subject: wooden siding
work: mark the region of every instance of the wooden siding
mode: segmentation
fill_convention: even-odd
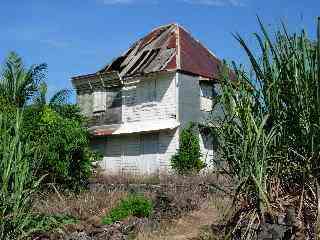
[[[200,121],[201,116],[200,107],[200,96],[199,77],[192,76],[180,73],[178,73],[179,99],[178,97],[179,111],[179,119],[178,119],[181,124],[182,128],[186,126],[190,121],[196,122]]]
[[[82,93],[77,95],[77,102],[79,106],[82,113],[87,117],[91,117],[93,114],[93,97],[91,93],[89,92],[85,92],[87,93]]]
[[[122,107],[123,114],[122,118],[124,122],[129,122],[150,120],[165,119],[171,118],[175,117],[176,112],[175,89],[175,74],[167,74],[161,76],[157,78],[145,79],[140,79],[139,82],[129,86],[125,86],[122,91],[123,95],[123,109]]]
[[[103,161],[99,164],[107,173],[111,173],[118,174],[116,173],[145,174],[157,174],[160,172],[167,172],[170,168],[170,162],[171,156],[175,153],[178,146],[178,130],[168,131],[155,132],[151,133],[135,134],[115,136],[109,136],[98,142],[94,140],[95,149],[99,149],[104,156]]]

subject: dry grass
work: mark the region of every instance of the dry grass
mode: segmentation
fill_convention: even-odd
[[[100,169],[99,168],[97,172],[95,175],[91,180],[93,182],[103,184],[150,184],[155,185],[160,184],[160,178],[159,174],[149,174],[151,175],[144,174],[146,175],[136,174],[123,173],[115,174],[106,174]]]
[[[58,192],[38,197],[35,201],[33,208],[34,212],[42,214],[54,215],[58,214],[62,214],[74,217],[80,220],[86,220],[94,216],[102,216],[106,214],[111,208],[115,207],[119,200],[128,194],[124,192],[112,191],[114,192],[83,192],[77,195],[72,193],[68,194],[61,194]]]
[[[206,240],[217,239],[213,234],[211,230],[211,225],[224,221],[224,217],[228,209],[230,209],[230,200],[222,197],[223,196],[211,196],[209,200],[202,204],[201,209],[193,211],[185,215],[178,219],[170,221],[162,221],[158,230],[154,231],[146,231],[138,233],[136,240],[184,240],[188,239],[199,240]]]
[[[224,187],[228,188],[233,185],[232,180],[226,175],[219,172],[205,172],[201,174],[185,176],[173,174],[154,174],[148,175],[121,173],[112,175],[106,174],[99,168],[95,175],[91,180],[92,183],[106,184],[107,185],[111,184],[115,185],[120,184],[133,184],[166,185],[170,184],[179,185],[183,185],[190,184],[194,185],[196,184],[215,185],[220,187]]]
[[[154,204],[154,212],[150,220],[154,223],[156,227],[143,227],[137,236],[137,240],[150,239],[192,239],[209,240],[211,224],[219,221],[224,218],[226,209],[229,209],[229,202],[224,200],[222,196],[215,191],[211,191],[207,186],[217,184],[221,186],[230,184],[226,179],[212,174],[202,175],[198,176],[186,176],[163,175],[159,178],[161,182],[156,184],[157,186],[143,190],[145,196],[153,200]],[[117,188],[117,184],[133,183],[136,184],[154,184],[156,178],[144,178],[147,176],[125,176],[105,176],[102,178],[98,178],[95,182],[107,184],[114,184],[116,189],[108,191],[87,191],[79,194],[67,193],[61,193],[56,190],[52,193],[46,193],[34,200],[33,212],[50,215],[62,214],[71,216],[80,220],[78,226],[70,226],[65,230],[71,232],[75,229],[85,229],[90,228],[95,225],[95,222],[101,223],[101,219],[111,208],[115,207],[120,199],[126,197],[128,193],[124,188]]]

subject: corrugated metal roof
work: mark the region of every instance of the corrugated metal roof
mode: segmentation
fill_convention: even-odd
[[[155,29],[147,35],[136,42],[122,55],[117,58],[108,65],[96,73],[106,73],[114,71],[119,72],[120,77],[133,76],[139,74],[145,74],[153,72],[177,70],[211,79],[217,79],[219,65],[221,65],[221,61],[198,41],[193,38],[189,32],[177,24],[170,24]],[[81,78],[81,76],[73,78],[74,79]]]

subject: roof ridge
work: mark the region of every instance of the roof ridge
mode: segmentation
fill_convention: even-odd
[[[180,37],[180,28],[178,24],[176,26],[176,46],[177,50],[176,61],[176,65],[177,69],[181,70],[181,52]]]
[[[179,26],[179,24],[174,22],[172,23],[161,25],[152,29],[153,30],[149,31],[149,33],[159,29],[169,27],[175,25],[175,26]]]
[[[198,43],[211,54],[211,55],[219,60],[217,56],[208,48],[204,45],[201,41],[194,37],[192,33],[184,27],[182,25],[178,25],[178,27],[184,30],[192,39]]]

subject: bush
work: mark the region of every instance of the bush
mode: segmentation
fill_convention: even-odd
[[[153,205],[151,200],[148,199],[143,196],[135,195],[131,195],[125,199],[121,200],[118,206],[110,211],[110,213],[102,219],[103,224],[111,224],[117,221],[122,220],[130,216],[141,217],[147,217],[151,215],[153,209]]]
[[[180,139],[179,148],[177,152],[171,159],[171,166],[177,173],[182,174],[187,174],[195,172],[199,173],[198,172],[206,166],[204,162],[201,160],[201,156],[199,140],[199,136],[194,124],[190,124],[188,128],[183,129],[180,135]]]
[[[33,146],[41,153],[44,160],[38,167],[37,171],[41,174],[45,173],[49,175],[46,178],[46,182],[55,183],[68,188],[77,189],[82,186],[85,185],[92,172],[92,162],[97,160],[98,156],[89,150],[89,134],[84,126],[84,122],[80,117],[70,118],[64,117],[47,106],[40,108],[33,106],[26,109],[25,117],[26,119],[24,128],[25,130],[25,138],[30,140]]]

